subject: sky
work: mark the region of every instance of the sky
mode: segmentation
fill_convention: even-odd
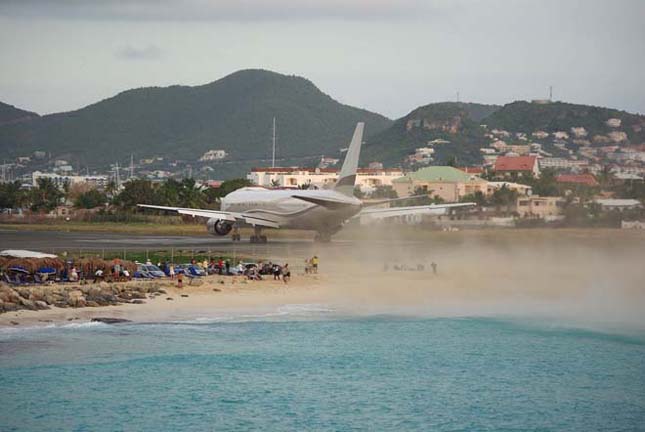
[[[645,0],[272,0],[131,0],[0,0],[0,101],[43,114],[77,109],[128,89],[147,86],[198,85],[214,81],[240,69],[259,68],[306,77],[339,102],[375,111],[395,119],[423,104],[458,99],[473,102],[503,104],[522,99],[547,98],[552,85],[554,100],[605,106],[645,114]]]

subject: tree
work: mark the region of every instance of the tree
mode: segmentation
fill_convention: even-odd
[[[205,202],[205,197],[201,189],[196,184],[195,180],[191,178],[185,178],[179,183],[178,200],[178,204],[180,207],[193,208],[199,208],[204,206]]]
[[[371,198],[378,199],[394,199],[398,198],[398,195],[391,185],[378,185],[375,189],[371,194]]]
[[[51,179],[47,178],[37,178],[37,187],[33,189],[30,194],[31,206],[31,211],[42,212],[48,212],[57,207],[64,196],[63,193]]]
[[[492,195],[490,200],[492,204],[496,206],[499,211],[503,205],[508,213],[510,206],[515,204],[517,200],[518,195],[517,191],[509,189],[505,184],[502,187],[494,191]]]
[[[15,182],[4,183],[0,183],[0,209],[5,208],[18,208],[23,206],[27,200],[27,195],[26,191],[22,189],[19,181],[13,181]]]
[[[556,172],[552,169],[544,169],[538,179],[531,174],[526,174],[523,178],[521,183],[531,186],[533,194],[540,196],[560,196],[561,192],[556,179]]]
[[[469,194],[462,197],[460,201],[463,202],[472,202],[476,203],[478,207],[483,207],[487,205],[488,204],[486,196],[480,191],[477,191],[473,194]]]
[[[236,190],[245,187],[253,185],[248,179],[242,178],[238,178],[236,179],[228,180],[223,182],[217,190],[219,197],[223,197]]]
[[[156,189],[151,181],[142,179],[136,179],[126,182],[124,188],[115,198],[115,203],[123,209],[133,210],[137,208],[137,204],[159,204],[159,198]]]
[[[108,201],[106,194],[95,189],[90,189],[89,191],[82,193],[76,198],[74,202],[74,206],[78,208],[90,209],[102,206]]]
[[[315,189],[314,188],[312,184],[310,179],[307,182],[300,185],[298,185],[298,189],[303,190]]]

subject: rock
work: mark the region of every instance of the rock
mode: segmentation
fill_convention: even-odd
[[[69,307],[68,303],[67,302],[63,300],[64,301],[58,301],[54,303],[54,306],[61,308],[65,308]]]
[[[50,309],[49,305],[44,301],[40,300],[35,300],[34,303],[37,309],[40,310],[45,310]]]
[[[33,289],[28,298],[33,301],[44,301],[45,299],[45,293],[43,289],[42,289],[37,288]]]
[[[189,297],[189,295],[187,294],[181,294],[181,297]]]
[[[144,304],[147,303],[143,300],[139,299],[135,299],[131,301],[131,304]]]
[[[87,300],[86,302],[86,306],[89,307],[98,307],[101,305],[98,302],[90,300]]]
[[[204,281],[200,279],[196,278],[194,278],[189,284],[193,286],[200,286],[204,284]]]
[[[165,299],[170,301],[171,300],[175,300],[171,297],[168,297]]]
[[[157,293],[162,294],[167,294],[167,291],[163,289],[159,289],[157,292]]]
[[[27,299],[30,297],[31,293],[30,289],[26,288],[17,288],[16,290],[20,296],[26,299]]]
[[[219,288],[213,288],[212,290],[216,292],[220,292],[223,291]]]
[[[82,291],[76,289],[70,292],[69,291],[67,304],[70,306],[75,307],[82,307],[86,306],[86,299],[83,294]]]
[[[139,292],[132,292],[130,296],[131,299],[146,299],[147,297],[145,293]]]
[[[17,304],[12,302],[4,302],[3,308],[5,312],[17,311],[19,308]]]
[[[20,305],[25,309],[32,310],[37,310],[37,308],[34,302],[30,300],[22,298],[20,301]]]
[[[132,322],[131,320],[120,318],[100,317],[96,317],[91,319],[91,322],[100,322],[108,324],[112,324],[125,323]]]
[[[11,324],[15,326],[15,325],[19,325],[21,323],[14,321],[10,321]]]

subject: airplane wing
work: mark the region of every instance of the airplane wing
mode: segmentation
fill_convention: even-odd
[[[463,207],[472,207],[476,205],[476,203],[454,203],[450,204],[436,204],[404,207],[382,208],[365,208],[355,217],[366,216],[370,216],[378,219],[394,217],[400,216],[421,214],[432,215],[438,215],[445,214],[447,209]]]
[[[354,205],[345,201],[332,199],[327,197],[313,197],[297,195],[292,195],[293,198],[299,199],[303,201],[309,202],[332,210],[337,209],[348,206]]]
[[[235,222],[240,221],[252,225],[257,225],[272,228],[279,228],[280,226],[277,222],[264,218],[244,213],[219,211],[215,210],[201,209],[185,208],[140,204],[138,204],[138,207],[154,209],[158,210],[171,211],[181,214],[189,215],[195,217],[213,218]]]

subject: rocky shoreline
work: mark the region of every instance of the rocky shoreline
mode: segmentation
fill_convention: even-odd
[[[170,287],[170,283],[162,283],[154,281],[147,282],[113,283],[101,282],[96,284],[76,285],[26,286],[13,287],[5,284],[0,284],[0,314],[23,310],[45,310],[53,307],[62,308],[75,308],[96,307],[123,304],[144,304],[146,300],[168,293],[163,287]]]

